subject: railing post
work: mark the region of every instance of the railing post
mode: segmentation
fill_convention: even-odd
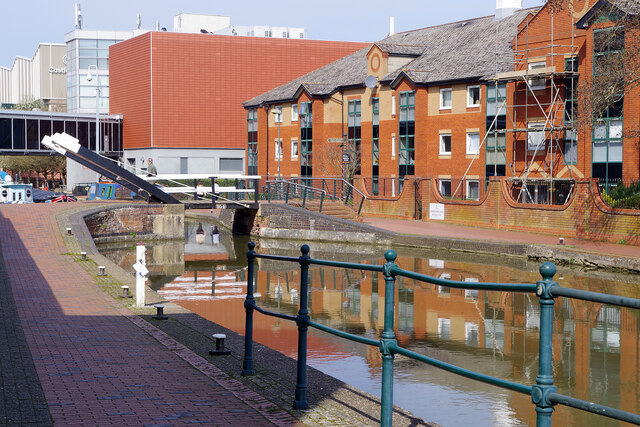
[[[537,420],[537,427],[550,427],[554,404],[549,399],[549,394],[557,392],[557,387],[553,385],[552,365],[553,331],[553,308],[555,301],[553,296],[550,291],[557,283],[552,280],[556,272],[556,268],[554,264],[550,262],[544,262],[539,269],[543,280],[537,282],[537,288],[536,293],[539,298],[540,308],[540,318],[539,359],[539,367],[538,374],[536,378],[536,384],[532,386],[532,402],[536,404]]]
[[[254,185],[254,198],[255,206],[258,206],[259,202],[259,181],[258,179],[254,179],[253,181]]]
[[[307,190],[306,185],[303,189],[303,197],[302,208],[305,208],[306,206],[306,200]]]
[[[310,262],[310,256],[308,255],[310,250],[309,246],[305,244],[301,246],[301,251],[302,255],[299,258],[300,268],[301,274],[299,311],[296,319],[296,323],[298,327],[298,349],[297,372],[297,379],[293,409],[308,409],[306,374],[307,350],[307,333],[309,317],[308,310],[308,274]]]
[[[215,185],[216,177],[210,177],[211,181],[212,197],[212,209],[216,209],[216,204],[217,194],[215,190]]]
[[[324,193],[321,193],[320,197],[321,197],[319,209],[320,214],[322,212],[324,197]]]
[[[379,349],[382,355],[382,379],[381,402],[381,415],[380,426],[387,427],[392,425],[393,405],[393,372],[394,368],[393,363],[394,357],[391,348],[397,344],[394,331],[395,285],[395,276],[393,272],[397,255],[394,250],[388,250],[385,254],[386,262],[383,267],[383,272],[385,280],[384,330],[381,336]]]
[[[289,194],[290,188],[290,184],[288,181],[287,184],[285,198],[285,203],[288,204]]]
[[[247,293],[244,305],[246,311],[245,334],[245,350],[242,373],[243,376],[254,374],[253,367],[252,347],[253,325],[253,313],[255,302],[253,292],[254,279],[255,247],[255,243],[249,241],[247,255],[248,266],[247,273]]]

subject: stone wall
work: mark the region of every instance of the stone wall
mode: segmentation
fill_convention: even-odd
[[[90,233],[94,239],[117,237],[121,239],[131,238],[160,239],[184,239],[184,205],[130,205],[110,208],[87,215],[84,219]]]

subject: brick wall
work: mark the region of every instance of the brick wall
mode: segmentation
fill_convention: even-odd
[[[184,239],[184,207],[180,205],[140,205],[136,206],[117,207],[105,210],[85,217],[85,222],[89,231],[93,238],[118,237],[154,238],[167,239]]]
[[[601,199],[596,181],[586,180],[576,181],[572,197],[566,205],[543,205],[523,204],[515,202],[509,194],[506,180],[495,178],[490,180],[486,195],[481,201],[445,200],[439,195],[434,180],[424,179],[421,184],[423,213],[423,220],[429,221],[429,203],[444,203],[446,223],[485,227],[516,231],[538,232],[566,237],[575,237],[613,242],[624,240],[627,244],[640,245],[640,211],[624,209],[615,209],[608,206]]]

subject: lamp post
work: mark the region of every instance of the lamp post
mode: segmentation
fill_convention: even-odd
[[[277,179],[281,179],[280,170],[280,160],[282,156],[282,142],[280,136],[280,127],[282,119],[282,107],[274,109],[270,112],[273,113],[278,124],[278,137],[276,146],[277,166]],[[278,149],[279,146],[279,151]]]
[[[95,150],[97,154],[99,152],[100,136],[100,130],[99,125],[100,127],[99,116],[100,112],[99,107],[100,109],[99,102],[100,96],[99,81],[98,70],[97,65],[89,65],[88,70],[86,78],[88,82],[92,81],[93,77],[91,73],[91,67],[95,68],[96,86],[96,122],[95,139],[96,141]]]

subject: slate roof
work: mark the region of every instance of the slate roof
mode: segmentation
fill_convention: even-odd
[[[380,79],[380,84],[390,84],[402,74],[417,84],[425,85],[439,82],[486,79],[498,72],[512,71],[513,54],[510,45],[517,32],[517,26],[527,15],[538,9],[523,9],[499,21],[494,21],[494,16],[478,18],[394,34],[374,44],[389,55],[416,57],[401,69],[393,71]],[[367,75],[366,55],[372,47],[367,47],[243,103],[246,108],[268,103],[276,103],[294,100],[302,88],[314,97],[329,96],[340,88],[359,86],[364,88],[364,81]]]

